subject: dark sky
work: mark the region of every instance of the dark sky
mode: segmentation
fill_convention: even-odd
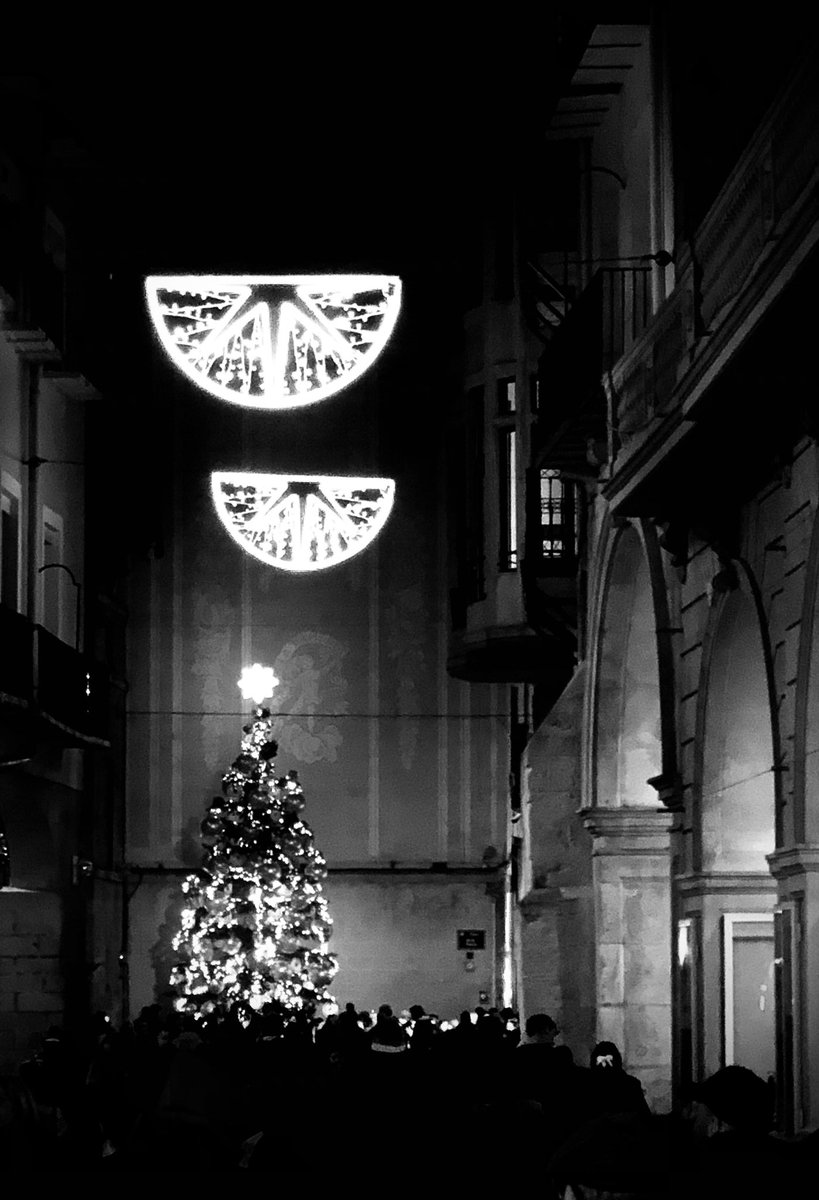
[[[134,339],[131,363],[145,361],[135,330],[143,315],[142,279],[148,274],[212,271],[218,273],[382,272],[401,275],[405,286],[402,318],[393,352],[414,358],[420,332],[427,357],[438,349],[436,369],[443,365],[458,307],[462,254],[474,214],[490,211],[497,196],[510,196],[528,162],[536,158],[546,114],[559,80],[560,37],[566,32],[548,6],[536,17],[527,14],[527,39],[510,20],[511,40],[503,41],[503,21],[483,28],[475,15],[449,27],[396,11],[375,40],[362,36],[355,55],[349,55],[350,37],[336,46],[325,31],[323,57],[310,41],[263,40],[270,30],[241,27],[258,44],[226,67],[215,35],[199,65],[193,45],[177,58],[158,42],[150,54],[109,56],[106,67],[84,70],[72,63],[71,75],[0,77],[6,125],[0,141],[33,146],[42,132],[36,113],[46,114],[47,140],[88,147],[88,157],[77,161],[79,211],[66,213],[66,226],[101,248],[100,269],[114,276],[107,307]],[[118,388],[126,387],[118,344],[113,371]],[[135,393],[145,386],[136,370],[132,384]],[[348,12],[345,24],[364,18]],[[427,336],[436,321],[441,335]]]
[[[218,269],[272,270],[332,268],[368,264],[376,271],[447,261],[464,209],[483,206],[495,191],[509,189],[527,156],[536,153],[537,136],[555,84],[559,39],[574,28],[548,4],[526,18],[526,39],[514,14],[414,10],[339,10],[332,27],[319,12],[302,19],[294,12],[284,28],[271,18],[259,25],[245,19],[229,34],[192,38],[185,48],[158,40],[149,54],[111,56],[107,67],[44,80],[66,127],[93,141],[119,168],[136,224],[133,241],[143,242],[156,270],[203,269],[206,255]],[[242,31],[241,52],[228,54],[232,38]]]

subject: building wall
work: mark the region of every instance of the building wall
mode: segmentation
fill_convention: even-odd
[[[809,201],[816,149],[807,131],[816,106],[814,49],[805,54],[784,24],[771,47],[757,29],[744,30],[752,50],[709,79],[701,62],[720,59],[719,45],[733,27],[717,25],[714,45],[687,59],[686,40],[697,36],[682,12],[671,24],[687,31],[681,41],[652,31],[653,63],[636,51],[632,73],[610,65],[611,81],[623,85],[592,138],[588,164],[619,171],[622,185],[604,172],[591,170],[586,245],[614,258],[673,246],[677,284],[646,330],[606,376],[611,457],[593,484],[587,544],[586,645],[580,645],[586,697],[581,719],[579,797],[594,895],[594,1021],[597,1033],[615,1040],[657,1109],[667,1108],[691,1082],[737,1060],[775,1078],[781,1128],[815,1128],[819,1115],[817,884],[819,865],[814,792],[816,599],[819,556],[816,425],[803,400],[811,360],[806,321],[816,283],[816,209]],[[531,862],[545,861],[572,820],[550,824],[549,756],[538,757],[537,744],[550,745],[549,716],[530,744]],[[542,995],[556,1004],[555,938],[545,930],[523,975],[541,981]],[[768,83],[738,123],[733,110],[756,54],[771,62]],[[742,150],[791,63],[795,74]],[[597,27],[585,63],[599,44],[630,44]],[[672,189],[677,195],[675,238],[668,222]],[[542,392],[549,396],[548,360],[544,359]],[[748,420],[755,404],[764,423]],[[580,419],[565,440],[584,430]]]
[[[586,673],[582,668],[530,739],[524,755],[523,814],[524,827],[519,930],[520,1009],[523,1019],[535,1012],[545,1011],[555,1018],[562,1032],[562,1040],[571,1048],[577,1061],[584,1064],[595,1040],[594,925],[594,902],[587,834],[578,813],[580,802],[581,731]]]
[[[35,721],[18,697],[4,696],[0,722],[0,816],[8,842],[11,869],[10,886],[0,891],[0,1059],[5,1070],[14,1070],[32,1046],[32,1039],[52,1024],[63,1024],[67,1008],[76,1007],[85,981],[85,963],[76,961],[75,948],[80,944],[81,906],[73,871],[85,779],[82,751],[68,748],[59,733]],[[43,529],[46,515],[62,531],[62,543],[53,559],[69,566],[82,589],[84,562],[84,449],[85,415],[80,403],[63,392],[59,378],[44,378],[37,364],[27,363],[21,353],[27,335],[13,324],[13,302],[7,297],[6,314],[0,322],[0,468],[4,497],[18,498],[18,586],[4,588],[0,603],[27,616],[34,623],[44,623],[63,641],[75,645],[78,593],[62,569],[38,574],[44,562]],[[32,470],[23,460],[38,457],[47,460]],[[46,611],[46,588],[55,603]],[[37,407],[37,422],[31,421],[31,410]]]
[[[164,553],[134,570],[130,602],[128,857],[133,866],[192,867],[200,861],[199,828],[205,809],[237,751],[248,708],[236,687],[242,667],[258,660],[272,667],[280,682],[273,699],[281,770],[298,769],[308,802],[305,813],[330,868],[346,868],[340,902],[370,915],[360,925],[382,925],[368,870],[396,865],[425,869],[434,863],[483,869],[485,851],[503,852],[508,768],[504,750],[507,722],[499,686],[470,687],[446,676],[446,631],[449,614],[440,479],[442,445],[428,431],[424,396],[415,397],[415,412],[394,408],[389,368],[383,376],[306,412],[251,415],[180,388],[173,399]],[[378,539],[354,558],[334,568],[300,575],[276,570],[243,553],[221,526],[209,494],[210,471],[234,468],[380,475],[396,478],[395,508]],[[170,917],[155,921],[155,886],[146,882],[131,905],[132,1010],[163,991],[161,963],[174,926]],[[436,950],[426,959],[416,950],[420,927],[408,898],[393,906],[392,943],[410,948],[412,999],[427,1006],[448,1005],[456,994]],[[474,882],[454,875],[442,885],[446,898],[428,910],[429,945],[450,941],[453,912],[471,913]],[[408,967],[394,958],[387,978],[347,936],[357,973],[373,973],[366,993],[404,991]],[[342,965],[342,978],[352,988],[352,968]],[[168,365],[161,386],[174,388]],[[406,883],[400,895],[410,897],[416,884]]]
[[[62,755],[52,755],[53,772],[48,772],[46,763],[40,763],[41,774],[25,769],[6,769],[0,777],[0,806],[9,844],[11,872],[10,885],[0,891],[0,1062],[4,1071],[13,1072],[50,1024],[63,1024],[74,925],[72,919],[72,852],[76,842],[76,827],[80,797],[76,790],[60,782]]]
[[[447,1020],[482,1003],[501,1004],[496,968],[496,899],[487,892],[487,880],[479,868],[472,874],[446,877],[434,872],[392,873],[387,869],[368,873],[332,872],[324,887],[334,923],[330,949],[339,959],[339,969],[331,989],[341,1007],[350,1000],[360,1009],[376,1010],[382,1003],[390,1003],[397,1013],[417,1003]],[[146,875],[130,902],[131,958],[130,998],[134,1015],[146,1004],[168,1001],[164,991],[173,957],[169,948],[181,910],[178,880]],[[485,950],[476,950],[471,961],[457,946],[458,930],[484,930]]]

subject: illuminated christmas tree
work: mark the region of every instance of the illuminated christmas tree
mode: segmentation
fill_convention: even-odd
[[[275,774],[276,742],[273,738],[271,711],[257,706],[250,724],[245,725],[240,754],[223,777],[222,796],[214,798],[200,827],[204,854],[202,867],[182,883],[186,901],[180,928],[172,943],[179,957],[169,979],[178,1011],[195,1014],[225,1013],[238,1004],[241,1010],[291,1017],[334,1000],[327,989],[337,971],[337,960],[326,949],[332,926],[322,885],[327,873],[325,861],[315,846],[313,831],[300,815],[306,801],[295,770],[278,779]]]

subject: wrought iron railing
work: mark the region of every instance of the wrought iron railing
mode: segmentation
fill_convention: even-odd
[[[541,440],[567,421],[571,429],[573,413],[588,412],[589,403],[599,403],[604,420],[602,378],[638,339],[647,325],[651,312],[650,285],[651,268],[646,266],[600,268],[571,307],[542,355],[539,374],[542,402],[538,427]]]
[[[110,680],[107,668],[82,654],[21,614],[0,605],[0,693],[27,706],[35,719],[38,714],[54,722],[69,735],[78,735],[82,739],[107,740]]]
[[[665,418],[679,403],[689,371],[703,371],[694,349],[707,332],[709,345],[716,346],[718,334],[727,340],[732,329],[744,329],[751,306],[743,299],[756,287],[761,298],[778,270],[790,270],[796,237],[810,238],[815,217],[816,129],[819,118],[819,91],[813,59],[809,58],[783,91],[758,128],[689,244],[679,250],[675,288],[652,321],[646,335],[615,373],[619,432],[624,451],[631,453],[655,418]]]
[[[568,289],[564,287],[546,270],[532,259],[527,259],[523,264],[521,275],[521,284],[523,308],[534,330],[543,341],[547,343],[564,319],[570,304],[571,295]]]
[[[0,605],[0,692],[8,696],[21,700],[30,701],[33,695],[33,645],[34,627],[26,617],[4,605]]]

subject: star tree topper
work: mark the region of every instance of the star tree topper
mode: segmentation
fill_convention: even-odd
[[[271,697],[279,681],[271,668],[255,662],[252,666],[243,668],[241,676],[237,682],[242,695],[245,700],[252,699],[257,705],[261,705],[264,699]]]

